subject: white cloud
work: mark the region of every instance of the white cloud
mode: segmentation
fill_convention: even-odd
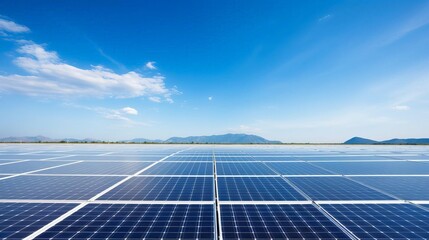
[[[4,75],[0,75],[0,90],[20,92],[30,95],[59,96],[78,96],[101,97],[130,98],[143,96],[164,98],[165,101],[172,102],[171,96],[177,92],[175,89],[170,89],[166,88],[163,76],[158,75],[150,77],[146,77],[136,72],[132,71],[122,74],[117,73],[101,66],[92,66],[88,69],[80,68],[66,63],[60,58],[56,52],[47,50],[41,45],[28,41],[17,41],[20,45],[17,51],[20,55],[13,61],[16,65],[30,74],[28,75],[20,75],[16,74]]]
[[[138,111],[136,109],[129,107],[125,107],[121,109],[122,111],[123,112],[130,115],[138,115]]]
[[[318,22],[323,22],[327,21],[332,18],[332,15],[330,14],[328,14],[318,19]]]
[[[149,69],[154,70],[158,69],[157,68],[155,65],[156,62],[152,61],[148,61],[150,62],[147,62],[145,66]]]
[[[402,111],[406,111],[410,109],[410,107],[406,105],[397,105],[392,107],[393,110]]]
[[[157,102],[157,103],[161,102],[161,99],[159,97],[151,96],[153,97],[149,97],[148,99],[153,102]]]
[[[214,98],[211,96],[209,96],[208,99],[210,101]]]
[[[18,24],[12,21],[0,18],[0,32],[20,33],[29,32],[30,30],[28,27]]]

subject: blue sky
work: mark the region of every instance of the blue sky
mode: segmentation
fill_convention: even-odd
[[[287,142],[339,142],[356,135],[376,139],[399,137],[429,137],[429,24],[429,1],[418,0],[410,1],[381,0],[377,1],[176,1],[40,1],[2,0],[0,6],[0,137],[42,135],[55,138],[66,137],[84,138],[91,137],[106,140],[118,140],[139,137],[163,139],[173,136],[206,135],[228,133],[250,133]]]

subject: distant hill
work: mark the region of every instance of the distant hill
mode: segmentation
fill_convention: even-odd
[[[344,144],[429,144],[429,138],[418,138],[400,139],[397,138],[388,140],[381,141],[377,141],[369,139],[357,137],[354,137],[344,142]]]
[[[223,135],[200,136],[178,137],[173,137],[166,140],[165,143],[216,143],[237,144],[241,144],[249,143],[256,144],[273,144],[282,143],[279,141],[272,141],[256,135],[240,134],[225,134]]]
[[[157,139],[153,140],[144,138],[134,138],[134,139],[122,141],[122,142],[129,143],[161,143],[164,141],[162,140]]]
[[[67,142],[74,143],[93,142],[102,142],[99,140],[91,138],[79,139],[71,138],[57,139],[53,139],[48,137],[42,136],[25,136],[23,137],[12,137],[0,138],[0,142],[5,142],[18,143],[23,142],[21,143],[26,143],[47,142]]]
[[[369,139],[358,137],[354,137],[350,139],[343,143],[346,144],[372,144],[377,143],[377,141]]]

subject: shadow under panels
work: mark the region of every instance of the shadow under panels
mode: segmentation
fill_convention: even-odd
[[[391,162],[318,162],[313,164],[340,174],[345,175],[360,175],[383,174],[429,174],[429,164],[421,162],[394,161],[393,161]]]
[[[8,174],[10,173],[15,174],[28,172],[58,166],[68,163],[72,163],[70,161],[66,162],[46,161],[27,161],[25,162],[20,162],[11,164],[1,165],[0,166],[0,173],[4,174]]]
[[[120,181],[124,177],[86,176],[38,176],[24,175],[1,180],[0,181],[0,199],[44,199],[67,200],[87,200]]]
[[[117,175],[131,175],[136,173],[154,163],[152,162],[82,162],[74,164],[47,170],[41,171],[37,174],[94,174]]]

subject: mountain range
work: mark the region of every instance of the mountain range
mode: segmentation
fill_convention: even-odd
[[[172,137],[166,140],[154,140],[143,138],[137,138],[129,140],[118,141],[116,142],[123,143],[214,143],[237,144],[278,144],[282,142],[278,141],[272,141],[256,135],[242,134],[226,134],[222,135],[199,136],[179,137]],[[30,136],[28,137],[9,137],[0,139],[0,142],[22,142],[26,143],[43,142],[68,142],[73,143],[96,142],[103,142],[100,140],[90,138],[82,139],[67,138],[63,139],[53,139],[48,137],[42,136]]]
[[[429,138],[414,138],[400,139],[396,138],[388,140],[381,141],[377,141],[365,138],[358,137],[354,137],[344,142],[344,144],[429,144]]]

